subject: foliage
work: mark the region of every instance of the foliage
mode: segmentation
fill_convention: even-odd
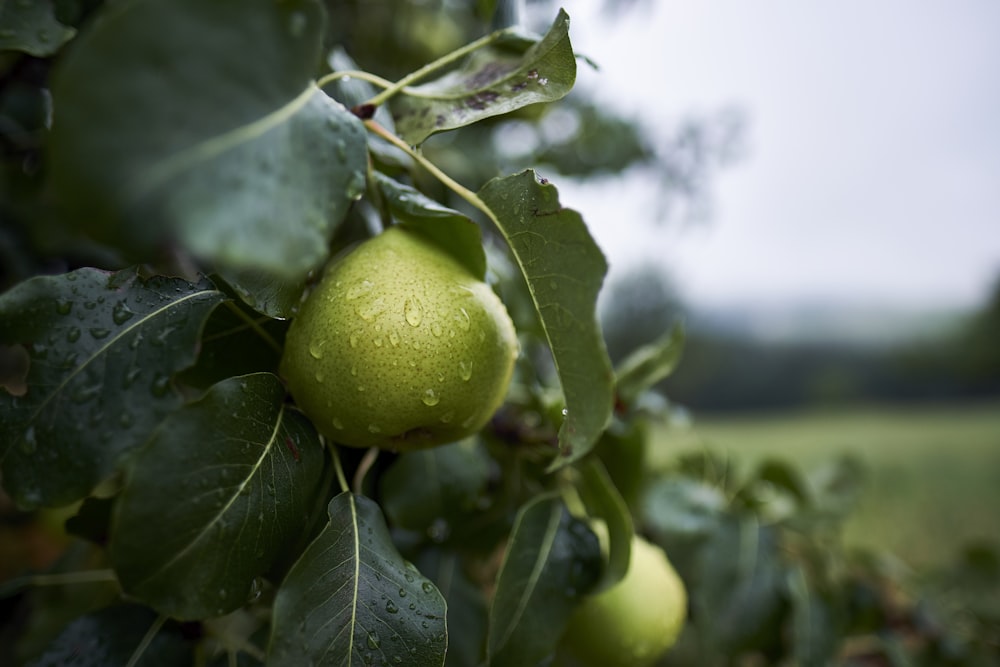
[[[446,153],[429,150],[438,132],[474,133],[504,114],[530,123],[573,87],[577,64],[564,11],[541,36],[508,26],[466,43],[494,3],[471,3],[448,14],[416,2],[394,17],[389,3],[321,3],[317,0],[128,0],[0,5],[2,61],[13,81],[0,91],[5,127],[2,185],[4,292],[0,297],[0,341],[4,363],[0,459],[11,515],[59,546],[57,558],[22,559],[6,575],[2,661],[68,665],[82,648],[95,664],[533,665],[552,661],[565,622],[586,595],[614,586],[627,569],[633,533],[649,535],[670,553],[691,592],[690,627],[671,661],[710,664],[755,656],[807,664],[858,658],[854,638],[878,636],[883,655],[930,660],[944,649],[971,665],[994,649],[988,605],[973,628],[944,626],[903,643],[895,618],[918,619],[918,606],[881,596],[882,571],[851,563],[836,546],[836,532],[857,486],[858,472],[847,463],[814,480],[779,462],[740,480],[715,459],[681,459],[666,473],[647,466],[650,425],[671,415],[671,405],[648,390],[673,371],[684,339],[679,328],[632,352],[612,370],[595,310],[607,265],[580,215],[561,204],[556,187],[529,169],[510,175],[470,174],[467,188],[448,175]],[[518,326],[522,351],[506,403],[481,433],[425,452],[353,451],[325,440],[288,397],[277,369],[289,321],[327,263],[358,241],[402,221],[491,281]],[[967,555],[979,589],[996,585],[991,550],[984,548]],[[483,244],[448,232],[468,225],[475,218]],[[406,39],[364,42],[387,25]],[[373,57],[387,42],[393,66],[379,67]],[[592,528],[598,521],[608,532],[603,544]]]

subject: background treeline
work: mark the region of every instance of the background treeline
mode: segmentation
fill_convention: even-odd
[[[660,387],[670,399],[697,412],[770,409],[846,405],[866,401],[889,402],[971,399],[1000,395],[1000,280],[996,281],[988,302],[975,312],[955,320],[943,335],[923,336],[920,331],[892,342],[841,341],[832,336],[823,340],[771,340],[756,338],[702,321],[685,307],[665,278],[657,277],[653,268],[642,267],[618,282],[604,305],[603,320],[612,356],[617,360],[636,345],[651,340],[678,320],[686,321],[687,335],[683,358],[674,374]]]

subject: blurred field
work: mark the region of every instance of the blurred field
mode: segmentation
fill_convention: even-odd
[[[782,456],[809,468],[846,452],[857,455],[867,464],[866,492],[847,528],[847,544],[888,548],[913,566],[937,565],[954,556],[956,550],[965,540],[988,539],[1000,546],[1000,401],[966,405],[858,408],[847,410],[699,418],[689,431],[662,431],[660,452],[675,452],[705,447],[730,454],[737,465],[746,466],[767,456]]]

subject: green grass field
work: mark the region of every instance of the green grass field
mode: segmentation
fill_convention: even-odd
[[[820,411],[695,419],[692,429],[663,431],[659,451],[675,453],[704,447],[729,454],[738,465],[750,465],[764,457],[779,456],[810,468],[846,452],[857,455],[867,464],[865,494],[846,530],[846,544],[887,548],[915,567],[937,564],[953,557],[957,547],[967,540],[987,539],[1000,546],[1000,401],[968,405],[858,408],[838,411]]]

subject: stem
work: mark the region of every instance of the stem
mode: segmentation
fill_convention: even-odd
[[[133,653],[125,667],[135,667],[167,619],[166,615],[160,615],[151,626]]]
[[[472,42],[444,56],[407,75],[366,102],[377,107],[404,89],[431,74],[451,64],[472,52],[488,45],[498,40],[501,35],[502,31],[497,31]]]
[[[329,447],[332,456],[339,485],[342,492],[346,492],[350,491],[343,468],[341,463],[336,445],[330,442]]]
[[[362,495],[362,485],[365,477],[377,458],[379,451],[377,447],[370,447],[363,457],[355,473],[354,480],[354,492],[359,495]]]
[[[268,332],[264,330],[258,321],[253,319],[243,311],[233,301],[226,301],[225,305],[241,319],[245,322],[247,326],[260,336],[268,346],[272,348],[279,356],[282,352],[282,348]]]
[[[367,72],[358,70],[345,70],[328,74],[320,78],[316,83],[317,87],[321,88],[339,79],[354,78],[368,82],[382,88],[389,88],[394,85],[391,81]]]
[[[31,575],[7,581],[2,588],[5,594],[14,592],[32,586],[52,586],[89,583],[117,583],[117,578],[113,570],[109,569],[91,570],[64,573]]]
[[[376,122],[370,119],[363,122],[367,129],[404,151],[442,183],[489,218],[498,228],[502,228],[494,213],[475,193],[458,183],[417,151]]]

